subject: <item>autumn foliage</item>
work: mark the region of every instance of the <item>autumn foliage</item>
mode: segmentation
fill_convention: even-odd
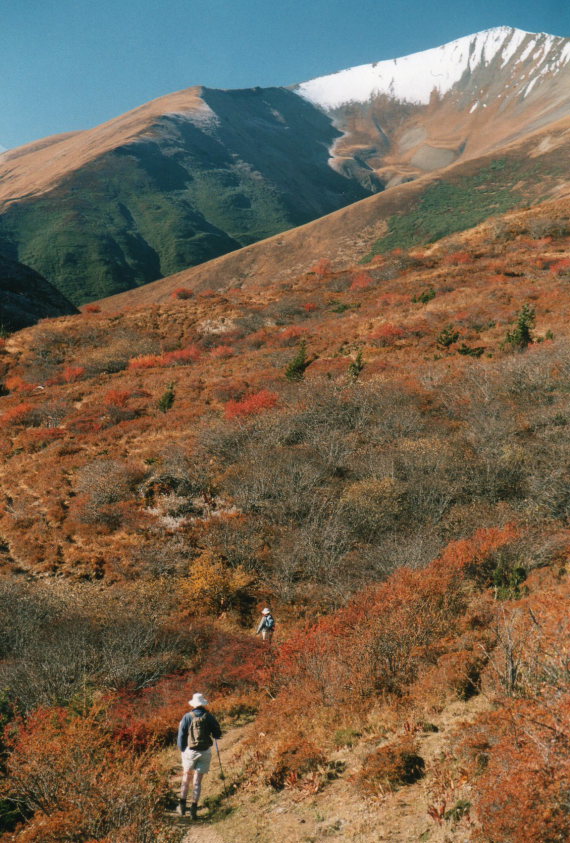
[[[16,721],[8,737],[7,779],[3,781],[2,794],[5,799],[13,800],[30,819],[16,839],[30,843],[60,843],[64,840],[91,840],[127,843],[148,843],[156,838],[161,822],[167,782],[154,757],[151,744],[138,754],[116,742],[109,729],[104,712],[95,712],[85,717],[78,716],[65,709],[36,710],[29,722]]]
[[[237,419],[259,414],[276,406],[278,399],[277,393],[265,389],[239,400],[233,400],[226,403],[225,408],[225,417],[228,419]]]

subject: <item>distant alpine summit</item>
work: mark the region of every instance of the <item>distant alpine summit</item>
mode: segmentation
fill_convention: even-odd
[[[508,75],[518,94],[526,97],[543,77],[557,73],[570,62],[570,40],[546,34],[533,34],[517,29],[503,26],[490,29],[452,41],[442,46],[399,58],[358,66],[302,83],[295,88],[298,93],[313,103],[327,109],[334,109],[349,103],[364,103],[379,95],[384,95],[403,102],[427,105],[434,93],[443,96],[480,72],[499,71],[503,76]]]
[[[76,305],[135,287],[220,256],[335,211],[369,195],[484,155],[499,155],[503,149],[570,116],[570,40],[548,34],[534,34],[499,26],[417,54],[348,69],[291,87],[223,91],[197,87],[162,97],[93,129],[55,136],[0,155],[0,256],[31,266]]]

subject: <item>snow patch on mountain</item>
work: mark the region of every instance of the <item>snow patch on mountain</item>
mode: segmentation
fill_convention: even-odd
[[[500,67],[504,69],[510,62],[518,65],[525,61],[532,61],[535,71],[545,72],[551,69],[558,69],[570,61],[570,42],[563,38],[544,34],[537,35],[509,27],[496,27],[470,36],[466,36],[442,46],[399,58],[355,67],[302,83],[295,88],[298,94],[321,108],[334,109],[350,102],[365,102],[375,95],[384,94],[395,99],[420,105],[428,104],[434,91],[442,96],[449,92],[464,76],[490,64],[496,57],[500,57]]]

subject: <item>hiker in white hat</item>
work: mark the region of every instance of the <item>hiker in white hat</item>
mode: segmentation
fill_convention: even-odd
[[[270,609],[266,607],[262,611],[262,617],[257,628],[256,634],[261,634],[263,640],[268,642],[270,646],[272,639],[275,626],[275,621],[271,613]]]
[[[197,811],[201,790],[202,778],[210,770],[211,756],[211,749],[213,742],[221,737],[221,730],[218,721],[206,708],[208,701],[201,693],[194,693],[189,703],[191,711],[184,715],[179,725],[177,744],[182,754],[182,763],[183,771],[181,791],[177,812],[181,816],[185,815],[190,782],[190,772],[194,771],[192,800],[190,806],[190,816],[194,821],[197,817]]]

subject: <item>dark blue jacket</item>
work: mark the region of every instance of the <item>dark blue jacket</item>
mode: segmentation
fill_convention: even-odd
[[[179,725],[177,742],[178,748],[182,753],[187,748],[188,742],[188,733],[190,724],[193,714],[201,716],[205,713],[207,717],[207,723],[211,738],[216,739],[221,738],[222,734],[219,724],[215,717],[203,707],[198,707],[184,715]]]

